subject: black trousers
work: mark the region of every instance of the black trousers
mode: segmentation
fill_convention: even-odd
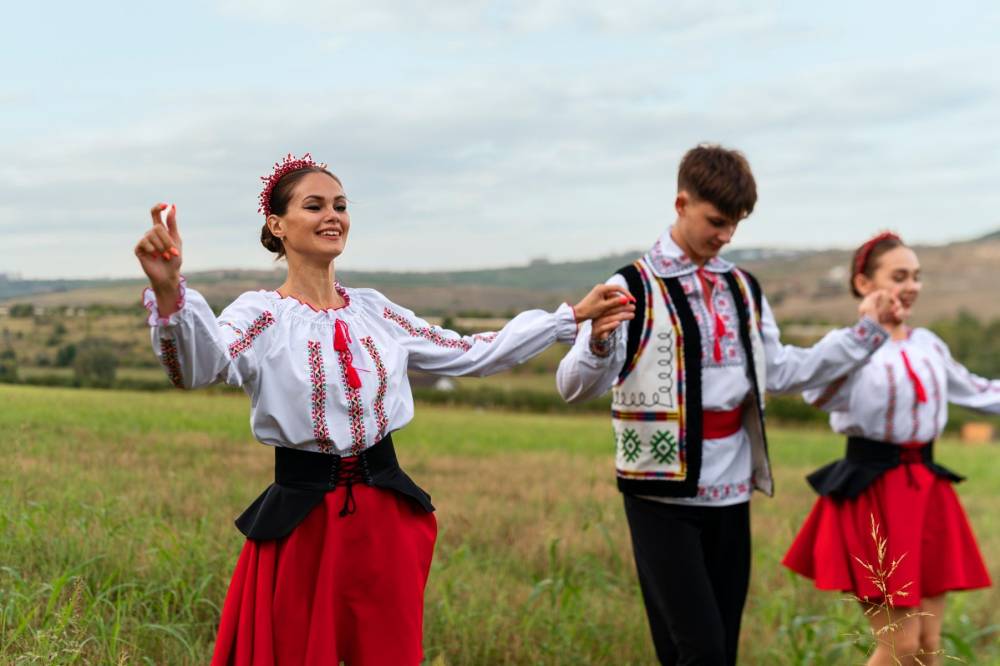
[[[736,666],[741,617],[748,589],[750,569],[750,518],[748,502],[726,507],[710,507],[667,504],[625,494],[623,499],[631,533],[635,560],[649,623],[658,659],[666,666]]]

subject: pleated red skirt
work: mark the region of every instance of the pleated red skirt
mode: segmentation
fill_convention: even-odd
[[[884,597],[871,579],[871,575],[855,558],[877,567],[878,561],[876,544],[871,535],[872,515],[880,527],[879,534],[887,543],[883,569],[888,571],[892,562],[902,558],[895,572],[887,581],[894,605],[900,607],[918,607],[923,597],[933,597],[949,591],[989,587],[991,582],[966,515],[950,482],[935,475],[922,464],[904,464],[887,471],[855,499],[837,500],[825,496],[818,499],[782,562],[787,568],[814,580],[817,589],[850,592],[859,598],[878,603]],[[908,594],[896,596],[896,591],[902,589]]]
[[[285,538],[273,541],[246,541],[237,565],[224,603],[212,666],[336,666],[342,661],[351,666],[406,666],[419,664],[423,658],[422,643],[423,599],[437,532],[435,517],[394,492],[357,483],[353,488],[357,512],[341,517],[346,488],[337,487]]]

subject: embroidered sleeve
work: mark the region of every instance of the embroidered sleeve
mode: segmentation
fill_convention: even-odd
[[[161,317],[157,311],[155,297],[150,289],[145,290],[143,301],[149,311],[149,321],[154,352],[159,359],[172,383],[179,388],[194,388],[222,381],[235,386],[244,386],[258,375],[254,345],[275,322],[273,315],[267,310],[256,310],[247,303],[239,300],[229,307],[217,319],[205,299],[195,290],[182,285],[178,310],[166,317]]]
[[[805,401],[814,407],[828,412],[843,411],[849,407],[851,390],[854,383],[852,379],[857,375],[853,373],[839,378],[826,385],[803,391],[802,396]]]
[[[980,411],[996,414],[1000,414],[1000,380],[989,380],[970,372],[965,366],[953,359],[948,348],[937,336],[933,336],[933,344],[936,354],[940,356],[945,366],[948,401],[961,406]]]
[[[576,324],[571,306],[564,304],[553,313],[537,310],[527,311],[518,315],[499,331],[468,336],[463,336],[453,331],[430,325],[410,311],[386,301],[382,313],[394,336],[407,350],[409,367],[440,375],[474,375],[481,376],[503,371],[536,355],[557,341],[572,342],[576,334]]]
[[[610,390],[625,362],[627,347],[628,322],[623,322],[609,337],[605,356],[599,353],[605,350],[592,348],[590,339],[591,321],[582,322],[574,345],[560,362],[556,375],[557,389],[565,401],[572,403],[584,401],[598,397]],[[606,283],[627,288],[627,283],[623,277],[616,274]]]
[[[762,334],[767,373],[767,390],[776,393],[798,392],[815,388],[822,389],[864,364],[888,339],[888,333],[874,321],[863,317],[854,327],[831,331],[812,347],[804,348],[783,344],[780,339],[780,332],[768,302],[765,297],[762,301]]]

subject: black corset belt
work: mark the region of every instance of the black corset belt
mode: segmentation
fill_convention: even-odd
[[[922,464],[937,476],[953,482],[964,481],[963,477],[933,461],[933,442],[920,446],[905,446],[857,437],[848,437],[844,458],[820,468],[807,476],[807,480],[818,494],[838,499],[848,499],[855,498],[885,472],[900,465]]]
[[[358,510],[353,495],[353,486],[359,483],[396,492],[413,502],[426,512],[434,511],[429,495],[413,482],[398,464],[391,437],[387,436],[358,455],[349,457],[282,447],[275,447],[275,481],[235,521],[236,526],[248,538],[258,540],[274,540],[286,536],[323,500],[325,495],[339,486],[346,487],[345,500],[339,516],[344,517]]]

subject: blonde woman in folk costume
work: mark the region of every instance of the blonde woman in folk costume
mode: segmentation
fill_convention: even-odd
[[[536,310],[520,313],[499,332],[466,336],[432,326],[373,289],[343,287],[336,281],[334,263],[344,250],[352,223],[342,181],[307,155],[303,159],[285,158],[264,181],[259,207],[265,219],[260,238],[267,249],[288,259],[288,279],[274,291],[245,292],[216,318],[202,296],[185,285],[180,273],[182,250],[175,208],[160,204],[152,208],[152,224],[134,250],[151,284],[145,295],[155,352],[175,385],[191,388],[222,381],[243,388],[251,398],[251,427],[258,441],[275,448],[275,481],[235,522],[247,538],[225,601],[212,663],[217,666],[413,665],[421,662],[423,595],[437,532],[430,497],[399,468],[390,434],[410,422],[414,408],[406,371],[412,368],[445,375],[484,375],[502,371],[535,355],[557,341],[572,343],[581,322],[599,316],[628,320],[632,315],[631,299],[618,287],[599,285],[573,307],[565,303],[552,313]]]
[[[630,529],[637,571],[657,656],[663,665],[734,665],[750,572],[750,496],[754,489],[773,494],[763,410],[765,390],[786,392],[829,383],[864,363],[889,336],[878,323],[892,320],[893,303],[887,293],[872,293],[860,306],[860,320],[855,326],[832,332],[811,349],[783,346],[774,317],[756,278],[718,256],[755,207],[757,186],[746,158],[740,152],[703,144],[687,152],[679,167],[675,205],[676,219],[645,255],[610,278],[607,284],[629,289],[639,306],[631,323],[601,319],[583,326],[576,343],[558,367],[557,385],[568,401],[586,400],[612,390],[612,422],[616,437],[616,475]]]
[[[851,291],[860,298],[879,289],[892,292],[902,304],[900,321],[890,327],[891,339],[863,365],[833,383],[804,392],[806,400],[829,412],[832,429],[847,436],[846,457],[811,474],[808,480],[820,496],[783,561],[792,570],[813,579],[819,589],[846,591],[874,605],[885,601],[857,559],[876,565],[878,560],[871,534],[873,517],[887,543],[885,566],[898,559],[899,566],[888,582],[889,594],[901,589],[906,593],[892,596],[891,622],[899,625],[899,630],[879,635],[879,645],[867,664],[874,666],[896,664],[893,652],[904,665],[941,663],[938,654],[947,592],[985,587],[991,584],[972,531],[952,485],[963,478],[934,462],[933,445],[946,426],[948,402],[985,412],[1000,413],[1000,381],[978,378],[953,359],[946,344],[931,331],[906,325],[922,286],[918,255],[895,234],[884,233],[869,240],[856,251],[852,265]],[[884,612],[868,616],[876,632],[888,623]]]

